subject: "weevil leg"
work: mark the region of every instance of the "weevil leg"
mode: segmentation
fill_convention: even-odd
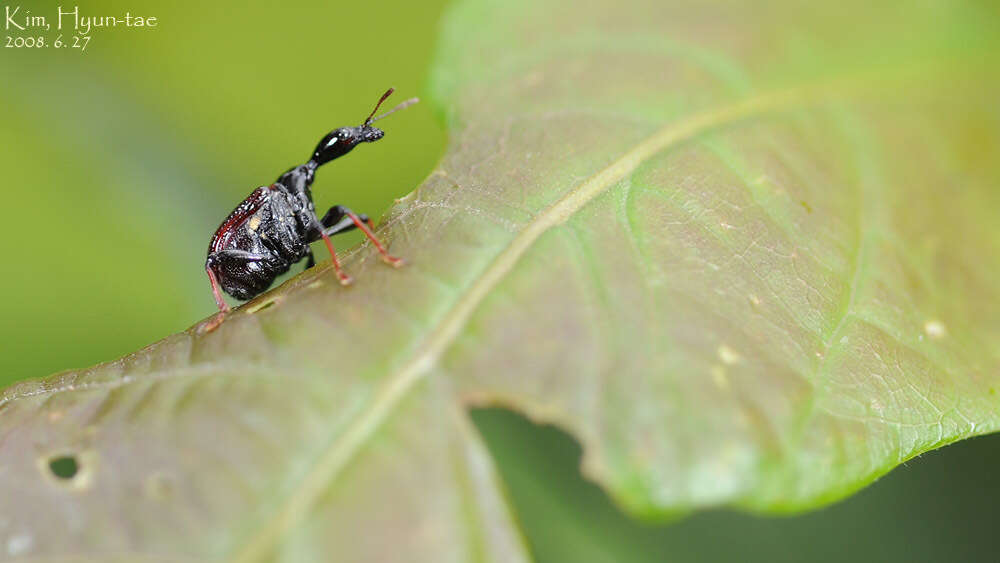
[[[247,262],[256,262],[265,261],[272,258],[271,257],[236,249],[225,249],[210,254],[207,259],[205,268],[210,281],[214,298],[220,311],[213,318],[200,328],[200,332],[210,332],[216,329],[222,322],[231,309],[225,301],[222,295],[221,286],[213,267],[221,257],[226,257],[233,258]]]
[[[315,266],[315,258],[314,254],[310,248],[307,255],[307,260],[303,271],[307,270]]]
[[[325,233],[330,236],[353,230],[357,227],[351,218],[345,214],[343,206],[332,206],[321,220]],[[358,217],[372,229],[372,223],[369,217],[364,214],[359,214]]]
[[[206,271],[209,278],[215,300],[221,314],[229,312],[230,308],[225,302],[223,297],[222,297],[220,285],[216,276],[210,265],[206,265]]]
[[[206,264],[206,272],[210,280],[214,298],[219,309],[218,313],[201,328],[202,332],[210,332],[216,329],[222,322],[230,309],[223,299],[220,288],[220,285],[216,276],[211,267],[211,258]]]
[[[404,259],[390,255],[387,251],[384,246],[373,233],[372,222],[366,215],[358,215],[348,208],[340,205],[331,207],[324,217],[322,221],[325,227],[330,226],[331,229],[349,221],[353,224],[353,228],[359,228],[374,245],[384,261],[388,264],[396,267],[401,267],[404,263]],[[346,230],[350,230],[350,228],[342,228],[339,232]]]
[[[339,280],[342,285],[348,285],[352,283],[353,279],[343,272],[342,268],[331,240],[329,236],[325,232],[321,230],[320,233],[331,256],[332,263]]]
[[[316,219],[319,223],[318,233],[322,238],[330,253],[334,268],[339,280],[342,285],[349,285],[353,281],[351,277],[344,273],[342,269],[331,240],[330,236],[350,229],[346,229],[340,224],[344,221],[341,220],[342,214],[338,215],[335,208],[331,208],[322,219]]]

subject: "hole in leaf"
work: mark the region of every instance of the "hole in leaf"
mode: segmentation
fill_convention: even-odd
[[[91,449],[86,449],[79,451],[71,451],[63,450],[40,456],[36,460],[37,468],[49,482],[76,492],[83,492],[92,489],[94,484],[99,460],[97,452]]]
[[[72,455],[62,455],[51,458],[48,463],[48,466],[53,475],[58,479],[67,480],[73,479],[77,474],[79,470],[79,464],[76,457]]]

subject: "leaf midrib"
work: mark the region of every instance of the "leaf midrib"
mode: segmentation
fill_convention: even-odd
[[[641,164],[660,152],[677,146],[708,131],[776,110],[813,103],[839,95],[857,86],[872,85],[856,76],[848,80],[840,80],[784,89],[747,98],[713,110],[705,110],[666,125],[564,195],[540,213],[502,250],[444,315],[421,346],[416,347],[417,353],[394,374],[389,376],[367,410],[341,434],[333,436],[302,481],[270,519],[266,520],[245,546],[231,559],[235,562],[256,561],[271,552],[282,536],[302,519],[318,497],[400,401],[435,366],[437,361],[459,334],[481,302],[501,281],[542,234],[567,220],[588,203],[637,169]]]

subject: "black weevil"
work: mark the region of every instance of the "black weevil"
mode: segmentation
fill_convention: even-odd
[[[306,268],[313,267],[315,260],[309,244],[322,238],[331,254],[333,266],[341,284],[348,285],[352,280],[342,270],[329,236],[358,228],[370,239],[386,263],[396,267],[403,264],[402,259],[390,255],[372,232],[370,219],[340,205],[333,206],[320,220],[316,214],[310,189],[317,167],[348,153],[359,143],[377,141],[385,135],[383,131],[370,125],[375,121],[416,102],[416,97],[406,101],[379,117],[374,116],[379,107],[394,91],[391,87],[380,99],[371,113],[360,126],[336,128],[321,139],[308,162],[291,168],[270,185],[257,188],[221,224],[211,239],[205,266],[219,310],[217,316],[202,330],[212,330],[220,324],[229,309],[219,289],[240,300],[248,300],[268,289],[276,277],[288,271],[293,264],[307,257]]]

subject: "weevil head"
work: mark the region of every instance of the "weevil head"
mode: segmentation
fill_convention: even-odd
[[[320,141],[315,150],[312,159],[309,164],[314,168],[348,153],[358,144],[364,142],[374,142],[384,137],[384,131],[373,126],[372,123],[394,112],[407,107],[417,102],[417,98],[412,98],[400,104],[395,108],[375,118],[375,114],[383,102],[395,91],[390,87],[380,98],[375,107],[362,124],[356,127],[343,127],[330,132]]]
[[[364,124],[356,127],[342,127],[332,131],[322,138],[316,147],[312,159],[318,166],[344,155],[351,151],[354,147],[363,142],[374,142],[385,136],[383,131],[368,124]]]

